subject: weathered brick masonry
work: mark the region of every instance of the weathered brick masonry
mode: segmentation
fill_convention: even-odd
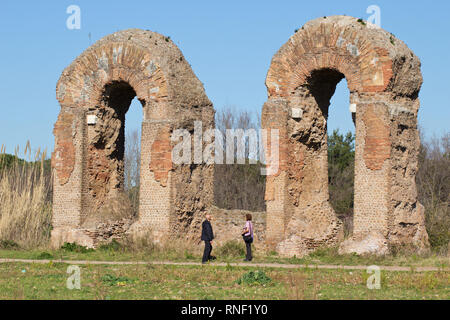
[[[130,223],[109,221],[105,224],[105,215],[100,213],[113,203],[123,205],[124,197],[119,197],[123,189],[125,115],[133,98],[137,96],[143,106],[143,117],[141,147],[140,210],[138,219],[130,228],[129,232],[151,231],[156,242],[167,235],[170,228],[175,231],[177,236],[184,236],[199,224],[202,213],[212,202],[212,166],[173,165],[171,159],[172,143],[169,136],[174,129],[192,128],[196,120],[202,121],[205,130],[214,126],[214,111],[211,103],[205,94],[202,83],[198,80],[180,51],[170,39],[153,32],[134,29],[118,32],[103,38],[80,55],[63,73],[57,85],[57,98],[61,106],[61,112],[55,127],[56,146],[53,158],[55,177],[52,242],[56,247],[65,241],[74,241],[93,247],[99,238],[114,234],[104,230],[106,225],[115,230],[121,230]],[[194,175],[197,183],[191,183]]]
[[[421,249],[427,248],[428,240],[425,228],[423,207],[418,201],[415,181],[419,143],[417,127],[418,95],[422,82],[419,60],[404,43],[385,31],[351,17],[335,16],[317,19],[303,25],[273,57],[266,81],[268,100],[263,106],[262,127],[280,132],[278,172],[267,177],[266,194],[267,213],[255,213],[259,239],[283,255],[303,255],[321,246],[340,245],[341,252],[387,252],[389,245],[412,244]],[[183,128],[194,132],[194,121],[201,120],[204,131],[214,126],[214,110],[201,84],[179,50],[170,39],[156,33],[134,29],[119,32],[103,38],[78,57],[63,73],[57,85],[57,97],[62,108],[54,130],[56,141],[52,162],[55,174],[52,242],[56,247],[65,241],[75,241],[91,247],[126,230],[132,233],[151,231],[156,242],[171,234],[187,240],[197,240],[204,211],[215,212],[221,241],[238,237],[244,213],[224,211],[213,207],[213,165],[174,165],[171,156],[173,143],[170,139],[173,130]],[[347,80],[356,129],[354,221],[354,230],[351,238],[343,242],[342,224],[329,204],[327,156],[327,125],[328,109],[337,84],[343,77]],[[105,221],[101,211],[112,204],[124,202],[120,196],[123,186],[124,120],[131,101],[136,95],[141,102],[143,109],[139,218],[130,226],[129,220]],[[271,142],[267,141],[267,159],[270,159]]]
[[[320,18],[307,23],[274,55],[266,80],[269,98],[263,108],[262,123],[264,128],[278,128],[280,132],[280,173],[267,179],[267,244],[283,254],[300,256],[320,246],[337,244],[342,241],[342,227],[329,203],[327,161],[327,119],[330,100],[339,81],[345,77],[350,91],[350,103],[355,106],[356,143],[354,223],[353,237],[341,244],[341,252],[387,252],[389,244],[412,244],[423,250],[427,245],[428,241],[424,225],[423,206],[417,201],[415,182],[419,141],[417,129],[418,93],[422,83],[419,60],[404,43],[385,31],[351,17],[335,16]]]

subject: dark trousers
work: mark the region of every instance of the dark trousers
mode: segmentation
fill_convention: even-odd
[[[205,242],[205,246],[203,255],[202,262],[208,262],[206,261],[211,260],[211,256],[212,246],[210,242],[211,241],[203,241]]]
[[[244,242],[246,243],[246,260],[251,261],[252,259],[252,253],[251,244],[253,244],[249,241]]]

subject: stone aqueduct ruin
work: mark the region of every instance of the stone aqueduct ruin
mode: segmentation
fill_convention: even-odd
[[[415,181],[419,143],[417,127],[418,95],[422,82],[419,60],[404,43],[387,32],[348,16],[333,16],[314,20],[306,24],[289,39],[273,57],[266,81],[268,100],[263,106],[262,127],[266,129],[278,129],[280,134],[279,169],[277,173],[267,177],[265,244],[283,255],[302,255],[321,246],[339,245],[342,252],[387,252],[389,245],[410,244],[421,250],[428,246],[423,207],[418,201]],[[101,209],[112,203],[119,204],[124,172],[124,119],[132,99],[137,96],[143,107],[139,217],[127,231],[133,234],[149,230],[156,241],[167,238],[169,232],[177,237],[196,238],[201,220],[213,203],[214,165],[174,165],[171,160],[173,144],[170,137],[173,130],[183,128],[193,131],[194,121],[202,121],[204,129],[214,128],[214,109],[200,82],[176,45],[168,38],[153,32],[134,29],[115,33],[102,39],[88,49],[64,71],[57,85],[57,96],[61,109],[54,131],[56,142],[51,162],[55,172],[52,241],[55,246],[65,241],[74,241],[87,245],[95,245],[95,236],[88,226],[102,221]],[[354,228],[352,237],[343,242],[342,224],[329,204],[327,161],[327,118],[330,101],[337,83],[345,77],[350,91],[350,104],[356,129]]]

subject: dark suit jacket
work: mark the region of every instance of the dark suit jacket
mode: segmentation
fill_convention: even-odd
[[[202,231],[201,240],[206,241],[212,241],[214,238],[213,230],[211,224],[208,220],[205,220],[202,224]]]

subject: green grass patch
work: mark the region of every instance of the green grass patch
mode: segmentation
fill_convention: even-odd
[[[9,240],[0,240],[0,249],[5,249],[9,250],[18,249],[20,248],[18,244],[16,242]]]
[[[229,241],[225,243],[216,250],[216,253],[218,257],[231,258],[240,258],[244,256],[245,256],[245,247],[242,241],[232,240],[234,241]]]
[[[101,246],[96,250],[73,244],[66,244],[59,249],[55,250],[44,248],[29,250],[15,247],[10,249],[0,249],[0,258],[19,259],[44,259],[102,261],[146,261],[201,262],[203,246],[199,245],[183,248],[161,247],[154,245],[149,248],[144,248],[137,250],[131,249],[119,242],[114,241]],[[303,257],[296,257],[288,258],[280,256],[274,251],[266,252],[253,247],[253,263],[299,264],[312,266],[324,264],[339,265],[367,265],[417,267],[436,267],[445,269],[450,267],[450,259],[446,256],[432,252],[420,255],[416,253],[408,251],[408,248],[392,248],[392,254],[384,256],[369,255],[361,256],[353,254],[338,255],[338,248],[321,248]],[[245,255],[245,248],[242,241],[230,241],[220,246],[214,247],[212,254],[217,257],[217,262],[223,262],[228,263],[241,262]]]
[[[39,259],[46,260],[50,259],[54,259],[54,256],[51,254],[47,252],[42,252],[38,254],[36,258]]]
[[[120,243],[115,239],[112,240],[112,241],[106,244],[103,244],[98,247],[98,250],[103,251],[120,251],[125,249],[121,243]]]
[[[67,272],[68,264],[51,262],[46,264],[0,263],[0,299],[170,299],[184,300],[191,299],[247,300],[262,299],[437,299],[450,300],[449,272],[381,272],[381,290],[368,290],[366,283],[369,276],[365,270],[325,270],[312,268],[304,269],[295,269],[265,268],[262,273],[257,271],[251,274],[251,269],[247,267],[185,266],[155,265],[80,265],[81,289],[68,289],[66,285],[69,276]],[[241,284],[236,283],[236,279],[241,279]]]

